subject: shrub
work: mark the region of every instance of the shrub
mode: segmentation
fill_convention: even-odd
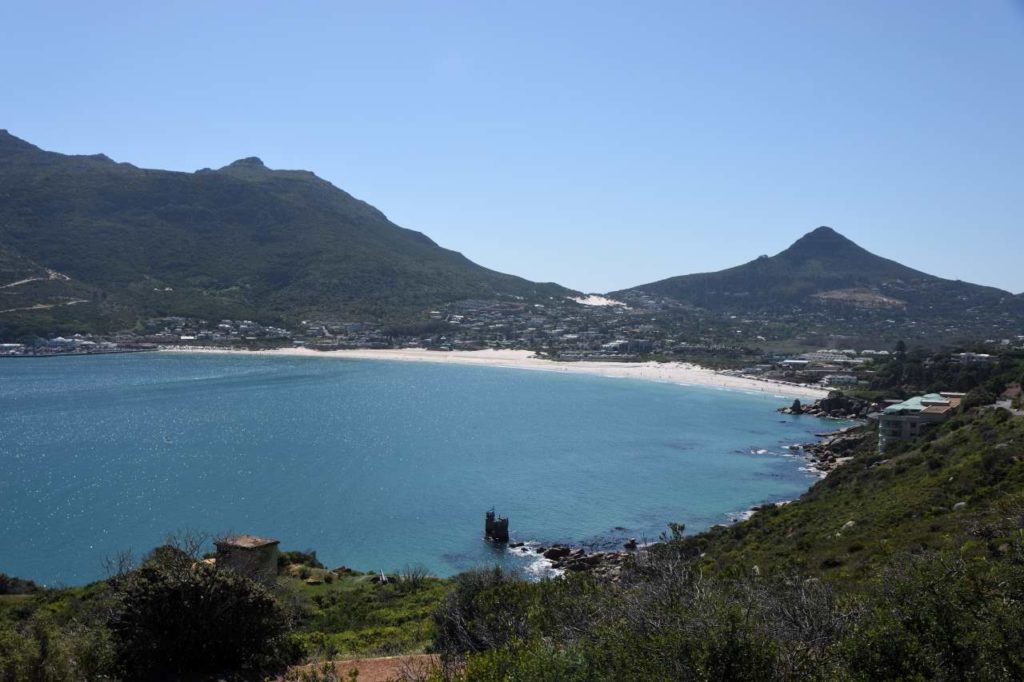
[[[305,551],[291,551],[281,552],[278,557],[278,569],[283,568],[289,565],[300,565],[312,568],[318,568],[322,569],[326,567],[318,560],[315,550],[307,550]]]
[[[128,679],[143,679],[161,676],[179,676],[233,669],[256,669],[279,662],[287,623],[285,613],[266,588],[234,572],[218,570],[206,564],[194,563],[185,568],[156,561],[151,562],[119,579],[116,586],[121,603],[109,622],[120,669]]]
[[[61,623],[45,609],[41,609],[17,626],[0,622],[0,679],[4,682],[56,682],[64,680],[91,680],[110,679],[113,669],[113,654],[107,630],[100,625],[81,622]]]
[[[31,594],[39,591],[41,589],[32,581],[26,580],[0,573],[0,595],[11,594]]]
[[[492,569],[483,569],[460,574],[453,579],[454,587],[434,615],[436,650],[446,657],[456,657],[469,652],[478,652],[499,647],[524,636],[529,632],[526,614],[526,595],[529,587],[497,566]]]
[[[418,565],[406,565],[399,573],[399,588],[404,591],[416,591],[425,585],[428,579],[432,577],[431,572],[425,566],[417,564]]]

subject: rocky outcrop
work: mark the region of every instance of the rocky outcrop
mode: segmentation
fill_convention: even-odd
[[[566,546],[557,545],[547,550],[543,553],[544,557],[551,560],[556,561],[563,559],[569,556],[572,552],[570,548]]]
[[[853,454],[867,438],[874,439],[875,434],[863,425],[857,425],[840,429],[834,432],[818,434],[822,441],[795,446],[797,450],[802,451],[807,457],[810,467],[826,475],[839,466],[852,459]]]
[[[574,548],[567,545],[556,545],[538,548],[538,552],[551,562],[551,569],[567,572],[587,572],[599,578],[616,581],[620,578],[625,562],[646,550],[653,545],[640,546],[633,537],[624,543],[625,550],[594,551],[590,552],[582,548]]]
[[[552,565],[554,569],[572,572],[588,572],[599,577],[616,581],[621,574],[623,563],[629,553],[614,551],[588,554],[582,549],[575,549],[562,559],[553,561]]]
[[[778,411],[784,414],[804,414],[823,418],[844,419],[865,419],[871,412],[878,411],[882,406],[860,398],[846,395],[839,391],[832,391],[827,398],[823,398],[805,406],[798,400],[788,407],[780,408]]]

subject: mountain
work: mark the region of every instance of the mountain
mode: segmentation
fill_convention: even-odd
[[[37,328],[41,330],[74,331],[90,328],[96,315],[94,304],[101,301],[101,294],[90,287],[74,281],[66,275],[40,265],[9,248],[0,245],[0,338]],[[4,333],[9,327],[13,334]]]
[[[270,170],[256,157],[242,159],[217,170],[204,169],[193,173],[143,169],[99,155],[70,156],[44,151],[0,129],[0,255],[1,285],[52,271],[61,275],[37,281],[34,297],[19,296],[19,305],[0,304],[0,311],[37,303],[60,313],[75,298],[75,318],[93,318],[94,325],[122,324],[144,316],[174,315],[292,321],[309,317],[399,319],[445,302],[469,298],[521,297],[532,300],[575,293],[554,284],[539,284],[481,267],[454,251],[443,249],[423,234],[397,226],[378,210],[306,171]]]
[[[817,314],[839,315],[863,323],[873,318],[953,325],[958,330],[975,332],[989,329],[995,320],[1012,325],[1024,311],[1024,299],[999,289],[935,277],[871,253],[829,227],[819,227],[803,236],[785,250],[773,256],[763,256],[742,265],[716,272],[679,276],[608,294],[620,298],[647,296],[662,297],[712,311],[739,313],[790,313],[794,320]]]

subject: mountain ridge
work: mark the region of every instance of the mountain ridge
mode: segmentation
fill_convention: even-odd
[[[992,287],[937,277],[872,253],[829,227],[822,226],[802,236],[786,249],[772,256],[762,256],[746,263],[719,271],[676,276],[614,292],[610,296],[641,294],[662,296],[708,309],[723,309],[732,306],[743,310],[784,308],[800,305],[832,303],[864,308],[877,307],[911,309],[939,305],[946,308],[953,298],[960,304],[995,306],[1015,297],[1011,293]]]
[[[242,317],[292,322],[302,319],[402,319],[446,302],[470,298],[540,299],[577,293],[553,283],[537,283],[482,267],[458,252],[441,247],[422,233],[395,225],[379,210],[308,171],[268,169],[258,157],[245,157],[216,170],[202,169],[192,173],[139,168],[101,155],[69,156],[41,149],[4,131],[0,135],[0,247],[97,291],[101,304],[78,304],[77,317],[86,319],[90,312],[114,325],[149,316]]]

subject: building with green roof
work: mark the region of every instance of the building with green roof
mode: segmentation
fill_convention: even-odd
[[[963,394],[943,392],[916,396],[889,406],[879,415],[879,448],[883,451],[894,442],[916,437],[924,430],[947,420],[959,405]]]

